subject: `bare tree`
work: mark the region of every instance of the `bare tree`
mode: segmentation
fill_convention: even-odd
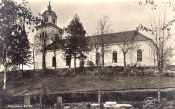
[[[95,27],[96,33],[96,34],[100,35],[98,37],[98,43],[96,43],[96,48],[98,44],[98,47],[99,45],[101,49],[101,53],[102,61],[101,59],[102,63],[102,72],[104,69],[104,61],[105,47],[105,43],[107,39],[104,38],[104,35],[108,33],[110,30],[111,32],[110,28],[110,24],[108,22],[109,17],[107,16],[102,16],[97,22],[97,26]]]
[[[150,32],[152,36],[152,39],[154,42],[155,51],[154,51],[156,55],[156,61],[157,65],[156,66],[159,71],[158,78],[159,82],[158,89],[158,100],[160,103],[160,88],[161,90],[160,83],[161,85],[160,76],[162,75],[164,66],[165,66],[166,61],[169,57],[172,51],[171,46],[173,43],[174,42],[170,43],[171,39],[174,34],[174,33],[171,32],[171,29],[172,25],[169,25],[169,20],[167,20],[166,13],[167,15],[166,10],[165,10],[162,15],[156,16],[153,12],[153,16],[151,18],[150,23],[150,27],[143,26],[142,23],[139,27],[139,29],[147,32]]]
[[[98,73],[98,81],[99,85],[97,86],[99,86],[98,93],[98,101],[100,104],[101,98],[101,78],[102,68],[102,64],[100,60],[100,55],[99,50],[101,43],[98,39],[98,37],[94,36],[91,37],[92,41],[91,40],[92,44],[92,45],[95,49],[95,54],[96,58],[95,56],[96,60],[95,59],[96,64]]]
[[[94,56],[96,56],[96,60],[95,60],[98,72],[98,80],[99,84],[98,97],[98,102],[101,102],[101,75],[104,71],[104,56],[105,52],[107,52],[109,51],[105,48],[109,48],[108,47],[107,43],[109,39],[107,38],[109,37],[105,37],[105,34],[109,33],[110,30],[111,32],[110,27],[110,26],[108,22],[108,16],[103,16],[98,20],[97,21],[97,25],[96,23],[95,28],[93,32],[94,36],[91,37],[92,40],[91,41],[92,45],[95,49],[96,53],[95,51],[96,55]],[[101,56],[101,60],[100,58]]]
[[[117,44],[121,50],[123,54],[124,60],[124,74],[126,74],[126,56],[128,52],[134,50],[136,47],[136,43],[135,45],[133,40],[124,39],[126,40],[122,40],[124,41],[122,42],[117,43]],[[125,36],[126,36],[126,34],[124,31],[122,35]]]

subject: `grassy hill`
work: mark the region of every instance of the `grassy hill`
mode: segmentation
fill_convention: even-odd
[[[96,70],[91,70],[93,71],[87,70],[76,70],[79,72],[75,77],[71,75],[73,71],[73,69],[59,69],[55,70],[48,70],[46,74],[42,74],[42,71],[40,70],[34,72],[32,71],[26,71],[24,72],[22,77],[16,77],[11,75],[15,75],[20,72],[14,72],[8,73],[8,77],[7,90],[8,94],[18,96],[26,94],[38,94],[45,90],[47,94],[70,93],[68,92],[83,92],[96,91],[100,88],[98,87],[101,86],[101,90],[104,91],[114,91],[131,90],[135,90],[142,89],[147,90],[145,89],[152,90],[158,88],[158,76],[153,75],[145,76],[135,76],[137,75],[131,76],[125,75],[121,75],[120,72],[113,73],[106,75],[102,75],[101,78],[101,82],[99,83],[98,79],[98,75],[96,74]],[[175,78],[173,77],[166,77],[162,76],[161,79],[161,88],[175,88]]]

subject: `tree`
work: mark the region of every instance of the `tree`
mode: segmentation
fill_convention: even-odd
[[[156,61],[157,65],[156,66],[159,71],[158,78],[159,82],[158,89],[158,100],[160,103],[160,88],[161,90],[160,83],[161,85],[160,76],[162,75],[163,71],[163,69],[167,60],[171,54],[172,50],[171,44],[172,46],[173,42],[171,42],[171,39],[174,34],[174,33],[171,32],[172,22],[170,26],[170,22],[172,20],[168,20],[166,16],[166,9],[163,14],[163,15],[156,16],[153,12],[153,16],[151,17],[150,26],[143,26],[141,23],[138,28],[141,30],[151,33],[152,39],[154,42],[154,51],[156,55]],[[154,13],[154,10],[153,11]]]
[[[18,34],[15,38],[16,42],[15,40],[16,43],[13,47],[12,45],[12,50],[15,50],[11,53],[13,53],[12,62],[14,62],[15,65],[19,66],[19,69],[21,64],[22,66],[22,72],[23,70],[23,65],[27,65],[32,63],[30,63],[31,59],[31,56],[30,45],[27,34],[25,31],[26,30],[22,30],[19,36]]]
[[[157,66],[156,66],[159,71],[158,78],[159,82],[158,89],[158,102],[160,102],[160,83],[161,85],[160,77],[163,72],[163,69],[165,65],[169,59],[169,57],[172,57],[171,52],[172,54],[172,49],[171,44],[172,46],[173,42],[170,42],[170,40],[174,34],[175,33],[169,32],[173,30],[171,28],[174,23],[175,23],[175,19],[174,16],[171,16],[171,18],[167,19],[166,13],[166,9],[164,12],[162,11],[163,12],[163,16],[159,15],[157,18],[154,13],[151,19],[150,25],[150,27],[142,25],[143,24],[139,25],[139,29],[143,30],[147,32],[150,32],[154,41],[155,45],[155,49],[156,58],[155,60],[157,64]],[[156,11],[159,7],[160,4],[156,3],[156,1],[154,0],[146,0],[141,2],[136,2],[140,4],[138,5],[142,5],[144,4],[145,6],[150,4],[152,7],[151,6],[152,11]],[[161,5],[164,4],[164,5],[166,8],[167,9],[171,9],[168,12],[170,13],[175,11],[175,6],[174,1],[170,0],[166,1],[163,1]],[[172,13],[171,15],[173,15]]]
[[[99,40],[98,43],[95,44],[97,44],[96,47],[100,46],[101,50],[101,54],[102,60],[101,59],[102,63],[102,73],[104,69],[104,61],[105,47],[105,40],[104,35],[108,33],[108,32],[112,30],[109,29],[110,25],[108,23],[108,16],[102,16],[102,18],[100,18],[97,22],[97,26],[95,27],[96,33],[100,36],[98,40]]]
[[[19,43],[17,39],[17,36],[21,35],[22,31],[24,30],[23,27],[24,23],[30,23],[30,25],[33,18],[32,14],[25,6],[27,2],[23,1],[23,5],[19,4],[18,4],[13,1],[5,0],[7,1],[3,1],[0,5],[2,6],[0,9],[1,14],[0,15],[0,37],[1,41],[0,58],[2,63],[4,67],[4,84],[3,89],[7,88],[6,87],[6,72],[9,67],[15,65],[16,63],[16,53],[18,54],[16,49],[13,49],[14,45],[15,47],[17,43]],[[24,18],[28,21],[23,20]]]
[[[126,40],[128,39],[124,40],[123,41],[123,42],[118,43],[119,47],[121,50],[123,54],[124,60],[124,74],[126,74],[126,54],[130,51],[134,50],[136,46],[132,40]],[[126,36],[126,34],[127,33],[123,32],[123,36]]]
[[[95,28],[93,32],[93,34],[96,36],[91,36],[91,40],[92,38],[91,42],[94,48],[95,48],[96,54],[96,64],[98,71],[98,80],[99,84],[98,97],[98,102],[101,102],[101,76],[103,72],[104,74],[104,56],[105,52],[108,52],[108,48],[107,50],[108,46],[107,43],[109,39],[108,37],[105,37],[105,33],[106,34],[110,31],[112,31],[108,28],[110,28],[110,25],[108,23],[108,16],[103,16],[98,20],[97,21],[97,25],[96,23]]]
[[[96,60],[95,60],[98,72],[98,84],[99,82],[98,88],[99,86],[98,93],[98,101],[100,104],[101,100],[101,80],[102,68],[102,64],[100,60],[100,56],[101,58],[99,51],[101,44],[101,40],[99,40],[99,38],[96,36],[92,36],[90,37],[94,40],[91,41],[91,46],[92,44],[95,49],[96,56],[95,54],[96,58]],[[100,39],[102,39],[101,37],[100,35]],[[96,34],[95,32],[94,34]]]
[[[66,41],[64,45],[64,49],[63,49],[65,53],[66,56],[69,56],[70,60],[71,59],[73,55],[74,61],[74,76],[76,73],[76,59],[79,58],[79,59],[82,58],[86,58],[84,54],[83,56],[83,52],[88,50],[87,42],[85,36],[86,32],[83,27],[83,25],[80,20],[77,14],[75,14],[74,18],[72,20],[69,24],[66,29],[65,29],[68,34],[68,38],[64,41]]]

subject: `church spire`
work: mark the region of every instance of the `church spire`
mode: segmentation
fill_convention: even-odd
[[[51,11],[50,0],[49,3],[48,10]]]

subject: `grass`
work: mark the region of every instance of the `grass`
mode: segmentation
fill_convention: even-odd
[[[94,74],[93,75],[89,74],[80,75],[80,74],[76,75],[75,77],[73,76],[68,75],[68,72],[73,72],[70,70],[63,69],[61,70],[57,70],[54,72],[50,72],[46,74],[42,75],[40,71],[34,73],[32,72],[28,72],[24,77],[20,77],[9,80],[8,79],[7,88],[8,94],[13,95],[23,95],[27,93],[30,94],[37,94],[41,93],[44,88],[48,94],[71,93],[69,92],[87,92],[96,91],[100,88],[98,87],[101,86],[101,90],[104,91],[118,91],[123,90],[150,89],[154,89],[158,88],[158,77],[153,75],[149,76],[138,76],[108,75],[102,75],[101,77],[101,81],[99,84],[98,80],[98,76]],[[175,78],[173,77],[161,77],[161,88],[169,88],[167,87],[175,88]]]

